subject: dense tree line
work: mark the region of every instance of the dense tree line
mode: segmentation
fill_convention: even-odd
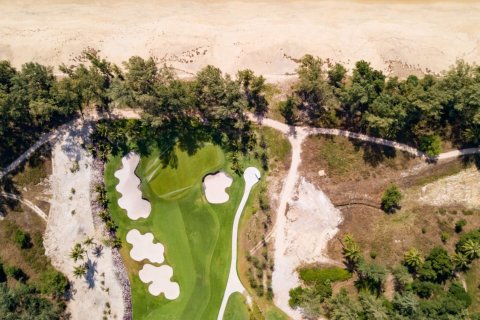
[[[367,61],[358,61],[352,71],[352,75],[348,77],[346,68],[339,64],[328,66],[320,59],[307,54],[301,59],[297,71],[300,80],[293,87],[292,94],[280,104],[280,110],[289,123],[302,122],[317,126],[341,127],[353,131],[362,132],[370,135],[405,142],[421,149],[432,157],[439,153],[442,141],[450,141],[458,147],[475,146],[480,145],[480,67],[459,61],[449,70],[438,76],[426,75],[422,78],[411,76],[404,80],[393,77],[386,77],[381,71],[373,69]]]

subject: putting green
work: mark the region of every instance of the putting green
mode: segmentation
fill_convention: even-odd
[[[216,319],[223,295],[229,271],[231,236],[234,215],[243,194],[244,184],[243,178],[232,173],[224,153],[219,147],[208,145],[192,155],[176,150],[178,160],[176,168],[163,168],[158,160],[158,151],[154,151],[150,156],[142,158],[136,172],[142,181],[141,188],[144,197],[151,202],[152,211],[148,219],[130,220],[123,209],[119,208],[117,202],[119,195],[114,188],[118,182],[113,173],[121,166],[121,157],[113,157],[106,165],[105,178],[111,214],[118,226],[118,235],[122,241],[121,253],[131,282],[133,315],[133,319]],[[155,240],[161,242],[165,247],[165,262],[172,267],[174,274],[172,280],[180,284],[180,295],[177,299],[170,301],[161,296],[155,297],[148,293],[147,285],[140,281],[138,272],[144,264],[133,261],[129,255],[130,245],[125,241],[126,233],[134,227],[143,233],[150,232],[154,234]],[[224,204],[209,204],[204,197],[202,189],[202,179],[205,174],[224,169],[233,179],[232,186],[227,189],[231,200]],[[249,202],[255,197],[252,193]]]

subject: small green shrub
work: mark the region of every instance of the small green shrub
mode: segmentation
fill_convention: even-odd
[[[446,243],[450,237],[450,235],[446,232],[441,232],[441,241],[444,243]]]
[[[457,233],[461,233],[463,231],[463,227],[467,224],[466,220],[462,219],[458,221],[457,221],[455,225],[455,232]]]
[[[392,213],[396,211],[400,206],[400,202],[403,197],[403,196],[397,186],[392,184],[387,188],[382,197],[381,202],[381,206],[384,211],[388,213]]]
[[[19,229],[18,228],[15,232],[14,239],[15,243],[22,249],[26,249],[31,247],[31,239],[29,234]]]
[[[23,271],[23,270],[17,267],[13,266],[7,266],[6,268],[5,266],[5,271],[6,275],[13,278],[18,281],[23,282],[25,282],[28,278],[28,277]]]

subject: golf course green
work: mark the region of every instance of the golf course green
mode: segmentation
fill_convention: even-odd
[[[106,164],[105,177],[111,215],[119,227],[117,233],[122,242],[121,254],[131,281],[133,319],[139,319],[216,319],[222,299],[229,271],[232,226],[235,212],[243,194],[244,179],[232,172],[227,157],[220,147],[208,144],[192,155],[179,150],[175,151],[177,161],[175,167],[164,167],[159,160],[159,150],[153,150],[151,154],[142,158],[135,172],[140,177],[142,194],[152,205],[152,212],[148,218],[134,221],[128,218],[125,211],[119,207],[117,201],[120,195],[115,188],[118,181],[113,174],[121,167],[121,156],[112,157]],[[148,292],[148,285],[140,281],[138,274],[144,263],[132,260],[129,254],[131,245],[125,241],[127,231],[136,228],[142,233],[152,232],[156,240],[165,246],[165,262],[173,268],[172,280],[180,285],[180,296],[174,300],[168,300],[162,295],[155,297]],[[202,180],[205,175],[222,170],[233,178],[233,183],[227,190],[230,197],[229,201],[223,204],[209,204],[205,199],[202,188]],[[251,204],[254,195],[248,200]]]

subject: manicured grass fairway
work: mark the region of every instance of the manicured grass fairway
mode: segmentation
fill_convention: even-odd
[[[111,213],[119,227],[118,233],[123,245],[121,253],[129,274],[132,290],[133,319],[216,319],[223,295],[228,273],[231,254],[231,230],[235,211],[243,194],[244,184],[243,178],[233,174],[222,150],[209,144],[192,156],[177,150],[178,164],[176,168],[162,168],[158,160],[158,151],[142,159],[135,173],[142,179],[141,189],[144,197],[152,203],[152,212],[148,218],[135,221],[130,220],[123,209],[119,208],[117,202],[119,195],[115,189],[117,182],[114,173],[121,166],[121,156],[113,157],[106,165],[105,177]],[[138,271],[143,265],[132,260],[129,255],[130,245],[125,241],[126,233],[134,227],[143,233],[150,232],[164,245],[166,262],[173,267],[173,279],[180,284],[180,296],[175,300],[169,301],[162,296],[154,297],[148,293],[147,285],[139,280]],[[209,204],[204,197],[202,189],[202,178],[207,173],[217,171],[223,169],[234,178],[232,186],[228,190],[231,199],[225,204],[215,205]],[[250,204],[254,196],[253,192],[249,199]]]
[[[235,292],[230,297],[224,315],[223,320],[250,320],[250,313],[246,304],[246,301],[242,294]]]

